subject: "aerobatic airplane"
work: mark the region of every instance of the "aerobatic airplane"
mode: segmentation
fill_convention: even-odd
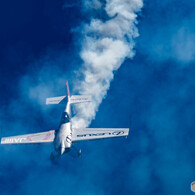
[[[46,100],[46,104],[65,104],[65,108],[61,118],[60,124],[58,129],[39,133],[20,135],[19,136],[3,137],[1,140],[1,144],[34,144],[53,143],[54,147],[54,151],[51,154],[51,159],[55,160],[54,159],[58,158],[65,153],[69,152],[71,149],[72,143],[83,141],[86,141],[106,138],[119,137],[124,136],[128,136],[129,132],[129,128],[88,128],[80,129],[72,128],[71,117],[71,110],[70,108],[71,104],[89,102],[91,101],[91,95],[74,95],[70,96],[69,92],[68,81],[66,84],[67,96],[63,96],[48,98]],[[82,154],[79,150],[78,155]]]

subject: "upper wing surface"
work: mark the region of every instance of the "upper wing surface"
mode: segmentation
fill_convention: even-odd
[[[86,141],[98,139],[110,138],[115,137],[128,136],[129,132],[129,128],[86,128],[84,129],[73,129],[72,140],[72,142]]]
[[[50,131],[38,133],[32,134],[18,135],[20,136],[3,137],[1,140],[1,144],[35,144],[35,143],[39,144],[46,143],[52,143],[54,139],[55,134],[55,130],[50,130]]]

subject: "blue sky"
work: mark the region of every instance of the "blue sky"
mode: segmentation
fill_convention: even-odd
[[[0,194],[62,194],[66,193],[75,194],[184,194],[190,194],[190,183],[195,180],[195,160],[194,155],[195,141],[194,125],[195,111],[194,91],[195,83],[194,76],[195,48],[194,44],[195,40],[195,4],[194,0],[150,1],[146,0],[142,9],[138,14],[138,26],[139,36],[135,40],[135,55],[133,59],[126,59],[120,68],[114,72],[114,76],[107,94],[100,106],[90,127],[130,127],[130,136],[126,139],[104,140],[77,144],[77,147],[82,149],[83,153],[82,159],[77,159],[67,155],[63,156],[58,165],[52,165],[48,158],[53,147],[48,145],[18,146],[0,146]],[[75,71],[81,67],[82,61],[80,57],[82,46],[83,34],[82,27],[85,23],[89,23],[92,17],[98,18],[105,22],[108,18],[102,9],[93,9],[86,7],[86,1],[56,1],[52,0],[44,1],[21,1],[0,2],[1,43],[0,48],[0,99],[1,103],[0,114],[0,126],[2,135],[7,136],[44,131],[57,128],[61,113],[61,107],[47,107],[43,104],[47,96],[65,95],[65,81],[69,80],[70,89],[74,89]]]

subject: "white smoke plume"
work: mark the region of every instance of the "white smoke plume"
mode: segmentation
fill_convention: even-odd
[[[114,72],[119,68],[126,58],[132,58],[135,53],[133,49],[135,44],[134,39],[139,35],[136,27],[137,21],[137,14],[141,9],[143,5],[142,0],[107,0],[104,8],[109,18],[107,21],[101,21],[103,20],[93,18],[90,23],[85,25],[83,31],[84,37],[82,43],[82,47],[80,56],[83,61],[84,62],[80,71],[82,72],[82,79],[75,82],[75,88],[78,93],[83,94],[91,94],[93,97],[93,102],[91,103],[80,104],[76,105],[76,112],[78,113],[73,119],[73,123],[74,127],[87,127],[91,122],[94,118],[99,105],[109,89],[110,83],[114,76]]]

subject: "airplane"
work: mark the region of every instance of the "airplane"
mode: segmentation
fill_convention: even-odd
[[[69,90],[68,81],[66,81],[66,87],[67,95],[65,96],[54,97],[50,98],[46,98],[46,105],[55,104],[64,104],[65,106],[64,112],[62,113],[61,120],[59,126],[56,130],[52,130],[44,132],[38,133],[21,135],[17,136],[5,137],[1,138],[1,144],[43,144],[48,143],[54,145],[54,149],[49,159],[53,160],[57,159],[64,154],[70,152],[73,143],[77,142],[109,138],[125,136],[127,137],[129,133],[129,128],[82,128],[80,129],[76,128],[72,128],[71,115],[71,104],[91,102],[93,98],[89,95],[74,95],[70,96]],[[79,157],[81,154],[81,149],[78,153]]]

